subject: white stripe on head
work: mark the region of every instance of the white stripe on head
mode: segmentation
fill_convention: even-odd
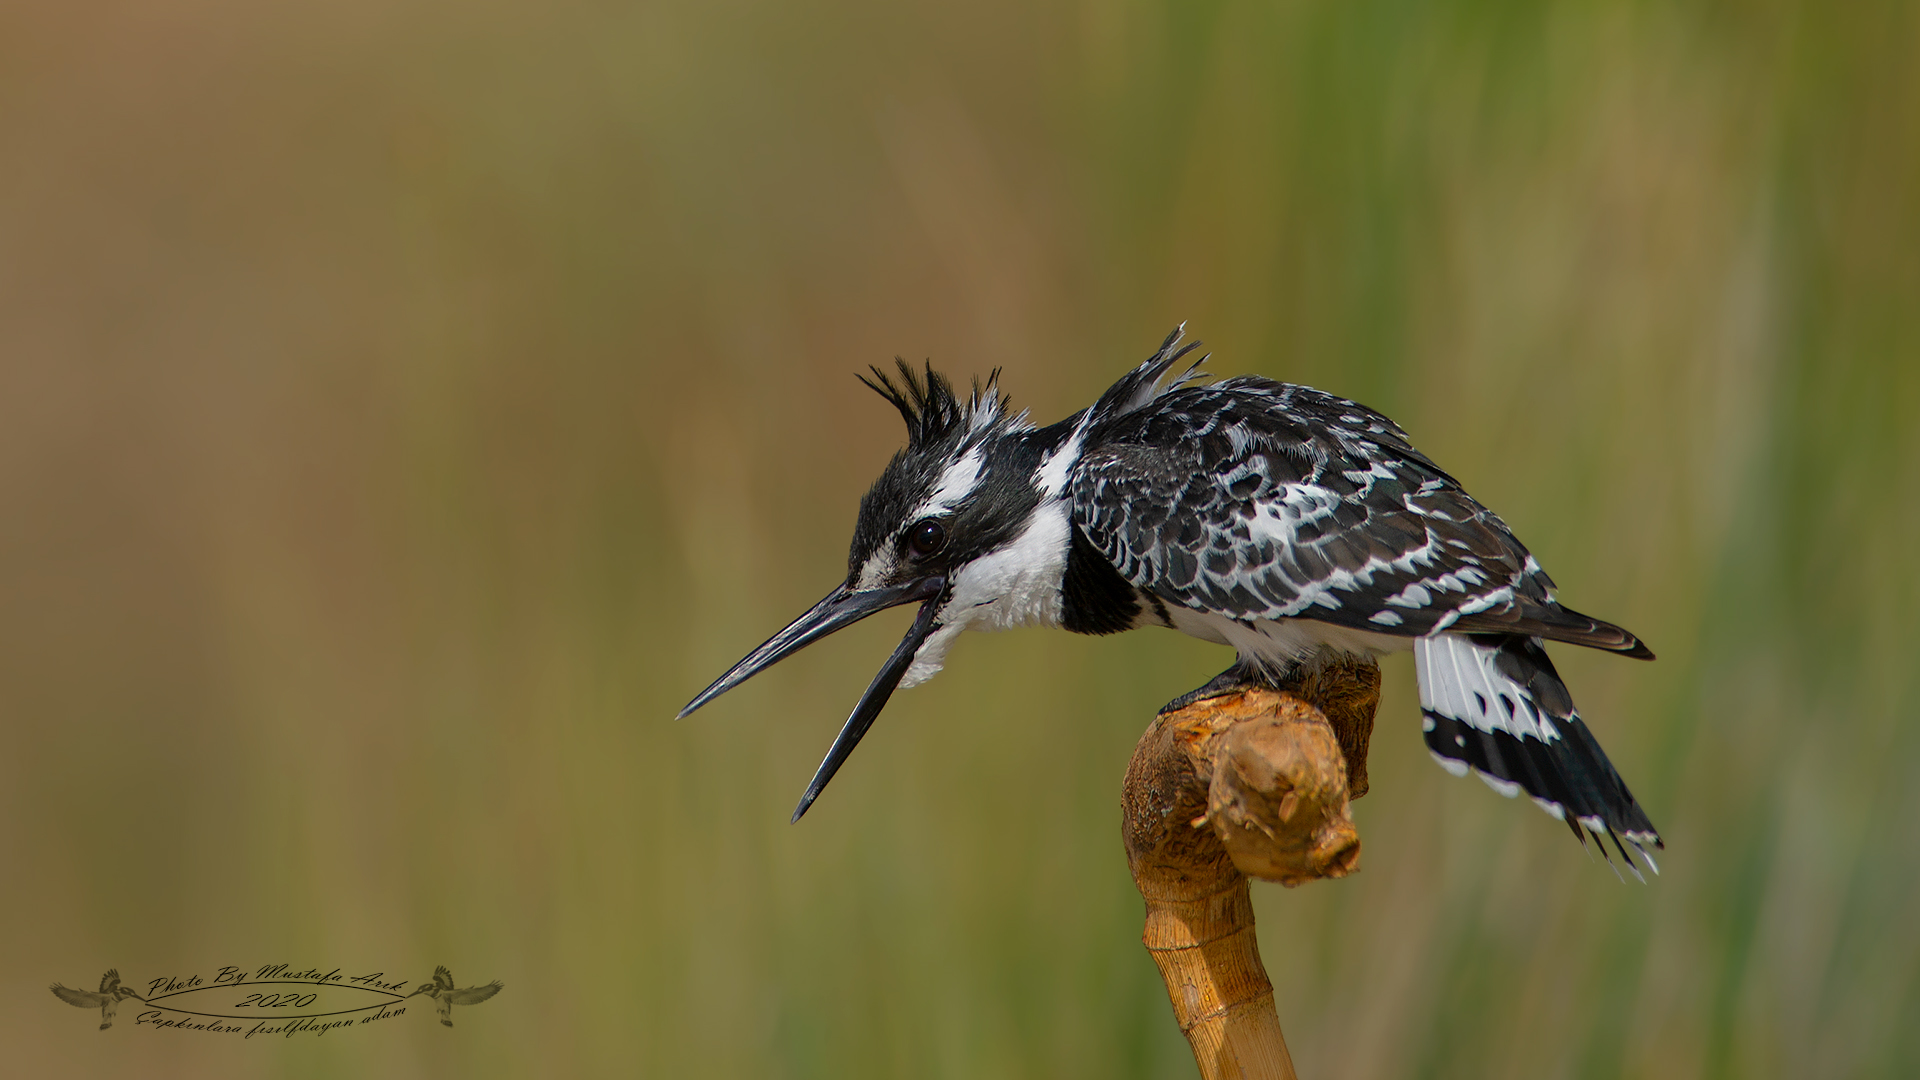
[[[976,444],[958,458],[948,463],[931,493],[901,524],[902,528],[927,518],[945,514],[965,500],[979,484],[985,457],[984,445]],[[877,546],[856,576],[856,588],[875,588],[892,576],[899,562],[895,544],[899,534],[898,528]]]
[[[985,456],[984,445],[977,443],[959,458],[947,465],[932,493],[908,519],[914,521],[945,513],[963,501],[978,485]]]

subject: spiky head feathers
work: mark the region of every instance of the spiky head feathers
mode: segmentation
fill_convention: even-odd
[[[971,395],[964,401],[956,395],[951,381],[928,365],[918,371],[901,359],[896,361],[898,379],[876,367],[862,381],[898,409],[907,427],[908,445],[896,453],[863,499],[849,555],[849,578],[871,577],[878,565],[872,557],[899,539],[902,528],[926,517],[944,517],[985,497],[997,473],[1007,473],[1005,436],[1029,429],[1025,413],[1011,413],[1009,399],[998,391],[998,368],[984,382],[974,381]],[[1010,474],[996,477],[1004,482],[1014,479]]]
[[[923,376],[902,359],[895,358],[900,380],[898,384],[879,367],[870,367],[874,377],[856,376],[895,407],[904,419],[909,435],[908,452],[925,450],[948,440],[958,433],[963,435],[981,432],[1009,419],[1007,412],[1010,399],[998,391],[999,368],[990,373],[984,386],[976,378],[970,399],[964,404],[958,399],[948,378],[926,364]]]

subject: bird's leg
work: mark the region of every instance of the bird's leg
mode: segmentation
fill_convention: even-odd
[[[1159,714],[1164,715],[1178,711],[1201,700],[1242,692],[1255,688],[1278,688],[1276,683],[1253,667],[1237,662],[1201,687],[1175,698],[1160,709]]]
[[[1290,693],[1320,708],[1335,731],[1347,766],[1350,798],[1359,798],[1369,790],[1366,762],[1381,683],[1379,668],[1371,657],[1326,650],[1294,664],[1289,671],[1276,675],[1254,665],[1239,661],[1201,687],[1175,698],[1160,710],[1161,715],[1176,712],[1199,701],[1257,689],[1273,689]]]

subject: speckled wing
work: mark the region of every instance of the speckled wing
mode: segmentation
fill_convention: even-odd
[[[491,998],[503,988],[503,983],[497,980],[486,985],[470,987],[452,991],[450,998],[451,1003],[457,1005],[470,1005],[483,1002]]]
[[[1071,477],[1074,523],[1125,579],[1173,604],[1239,619],[1309,619],[1382,634],[1416,637],[1444,631],[1533,635],[1651,658],[1651,652],[1625,630],[1563,608],[1551,597],[1552,582],[1502,522],[1410,444],[1404,431],[1376,412],[1331,394],[1253,376],[1167,392],[1131,412],[1097,421]]]
[[[90,1008],[97,1008],[110,999],[108,996],[66,987],[56,981],[50,988],[54,994],[64,1001],[77,1007]]]

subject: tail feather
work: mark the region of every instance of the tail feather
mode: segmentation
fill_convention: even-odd
[[[1472,771],[1497,791],[1510,797],[1523,790],[1549,814],[1567,823],[1584,844],[1589,833],[1610,863],[1605,841],[1611,838],[1633,873],[1640,875],[1622,840],[1631,845],[1652,870],[1659,872],[1646,849],[1664,847],[1658,833],[1580,717],[1538,638],[1516,635],[1444,634],[1417,640],[1416,649],[1425,740],[1436,761],[1456,776]]]

